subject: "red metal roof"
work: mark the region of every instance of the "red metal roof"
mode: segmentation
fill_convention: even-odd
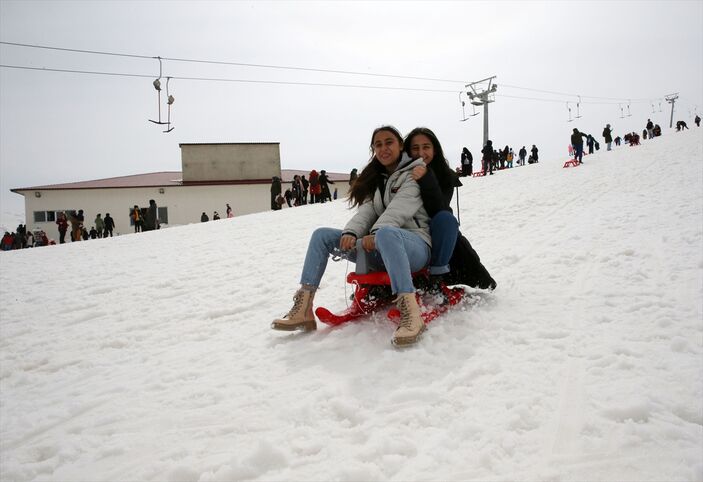
[[[248,180],[222,180],[187,182],[182,182],[182,171],[167,171],[109,178],[103,179],[27,187],[11,189],[12,192],[21,194],[21,191],[60,190],[95,189],[123,188],[160,187],[219,185],[256,184],[267,184],[271,182],[271,178]],[[308,176],[310,171],[283,169],[281,172],[282,182],[291,182],[294,175],[304,175]],[[333,181],[346,181],[350,178],[348,174],[327,172],[328,177]]]

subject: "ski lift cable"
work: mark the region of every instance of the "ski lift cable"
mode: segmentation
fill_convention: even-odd
[[[354,84],[324,83],[244,79],[222,78],[191,77],[185,76],[172,76],[172,79],[183,80],[219,82],[252,83],[257,84],[291,85],[354,88],[421,92],[456,93],[456,90],[382,86]],[[146,78],[153,78],[153,75],[114,72],[96,71],[23,66],[3,64],[0,64],[0,68],[39,71],[111,76],[123,77]],[[499,93],[495,93],[496,97],[530,100],[542,102],[554,102],[561,103],[565,102],[564,100],[510,95]],[[583,104],[600,105],[616,105],[620,103],[616,102],[582,102]]]
[[[218,65],[227,65],[260,68],[291,70],[350,75],[356,75],[428,81],[466,84],[466,80],[445,79],[415,76],[410,76],[376,73],[329,69],[259,64],[225,61],[221,61],[167,57],[159,57],[165,60],[178,62],[199,63]],[[0,41],[0,44],[23,47],[99,55],[105,55],[135,58],[152,59],[157,57],[144,55],[90,50],[55,47],[14,42]],[[501,87],[573,97],[577,98],[578,94],[574,94],[519,86],[501,83]],[[596,96],[588,96],[584,95],[584,98],[622,101],[626,98],[619,98]],[[634,99],[635,103],[649,101],[648,99]]]

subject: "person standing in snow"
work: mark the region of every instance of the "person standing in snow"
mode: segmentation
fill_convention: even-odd
[[[461,161],[462,177],[470,177],[472,174],[472,167],[473,157],[471,153],[467,147],[463,147],[461,155]]]
[[[399,325],[392,338],[392,343],[398,347],[416,343],[425,327],[416,298],[411,274],[425,267],[430,259],[430,220],[423,206],[418,183],[412,179],[412,168],[425,164],[420,159],[414,160],[403,154],[403,140],[399,132],[391,126],[383,126],[374,130],[371,140],[372,157],[351,188],[348,199],[351,205],[360,208],[343,229],[319,228],[312,234],[300,280],[301,288],[295,293],[293,306],[283,318],[274,320],[271,325],[272,329],[284,331],[302,330],[308,331],[317,329],[313,309],[313,299],[325,271],[329,255],[335,253],[355,262],[366,261],[372,267],[385,269],[390,277],[392,292],[397,295],[396,302],[401,315]]]
[[[489,169],[490,171],[490,175],[493,175],[493,161],[494,151],[493,146],[491,140],[487,140],[486,144],[481,151],[483,155],[482,161],[483,167],[483,175],[486,176],[486,170]]]
[[[573,128],[573,131],[571,135],[571,143],[574,148],[574,159],[578,160],[579,164],[582,164],[583,150],[583,139],[587,137],[586,133],[581,133],[577,128]]]
[[[271,196],[271,210],[278,210],[282,208],[278,205],[276,201],[277,197],[281,194],[282,190],[281,183],[281,179],[277,176],[272,176],[272,182],[270,190]]]
[[[694,123],[695,123],[697,127],[701,127],[700,126],[701,119],[699,115],[695,115],[697,116],[694,119]]]
[[[104,221],[101,216],[101,213],[98,213],[96,217],[94,222],[95,224],[95,229],[97,232],[97,237],[100,238],[102,237],[104,229]]]
[[[319,173],[314,169],[309,172],[309,181],[310,203],[312,204],[320,202],[321,189],[319,181]]]
[[[158,209],[155,200],[151,199],[145,215],[143,221],[143,231],[157,230],[158,220]]]
[[[519,150],[519,165],[524,166],[525,164],[525,159],[527,155],[527,150],[526,152],[525,146],[521,146],[523,147]]]
[[[654,137],[653,133],[654,125],[650,118],[646,125],[647,136],[643,135],[644,139],[647,139],[648,136],[650,140]]]
[[[104,219],[104,229],[103,238],[107,238],[109,233],[109,237],[113,237],[113,231],[115,227],[115,224],[113,219],[108,212],[106,215]]]
[[[613,140],[612,135],[612,130],[610,124],[607,124],[603,131],[602,135],[607,146],[607,150],[610,151],[611,149],[612,144]]]
[[[131,213],[131,217],[133,222],[134,228],[134,232],[136,233],[141,231],[142,229],[142,219],[141,212],[138,206],[136,205],[135,204]]]
[[[321,192],[321,202],[323,203],[327,201],[332,201],[332,197],[330,191],[329,184],[335,184],[327,175],[326,170],[320,170],[319,181]]]
[[[533,160],[533,163],[537,163],[538,161],[538,149],[534,143],[531,149],[531,156]]]
[[[586,139],[586,143],[588,148],[588,154],[593,154],[594,152],[595,138],[590,134],[589,133]]]
[[[308,197],[309,181],[305,178],[305,174],[301,176],[302,192],[302,204],[308,204]]]
[[[227,218],[231,218],[234,217],[232,208],[231,207],[227,202],[226,207],[226,214]]]
[[[56,222],[60,236],[59,244],[65,244],[65,236],[68,229],[68,223],[65,212],[59,212]]]

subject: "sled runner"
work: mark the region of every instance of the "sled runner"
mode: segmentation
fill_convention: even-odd
[[[329,325],[334,326],[355,320],[381,310],[393,302],[390,279],[387,272],[374,272],[366,274],[357,274],[353,272],[348,274],[347,281],[355,287],[350,306],[340,313],[334,313],[325,307],[319,307],[315,310],[315,314],[320,321]],[[442,293],[437,296],[443,298],[444,302],[435,306],[428,306],[423,304],[422,299],[418,295],[418,303],[421,308],[423,320],[428,323],[463,299],[464,291],[461,287],[451,289],[442,283],[440,287]],[[428,285],[428,273],[426,269],[413,274],[413,280],[416,286],[421,288]],[[388,313],[388,318],[395,321],[400,318],[400,312],[394,307]]]

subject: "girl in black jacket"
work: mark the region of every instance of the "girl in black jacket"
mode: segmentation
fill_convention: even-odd
[[[419,185],[424,206],[431,219],[430,230],[432,241],[432,249],[429,269],[433,284],[437,284],[450,270],[449,262],[454,250],[459,232],[457,219],[453,215],[450,205],[453,196],[454,188],[461,185],[454,171],[449,167],[441,146],[436,136],[430,129],[423,127],[414,128],[405,138],[405,152],[413,158],[422,158],[426,165],[413,168],[413,177]]]

